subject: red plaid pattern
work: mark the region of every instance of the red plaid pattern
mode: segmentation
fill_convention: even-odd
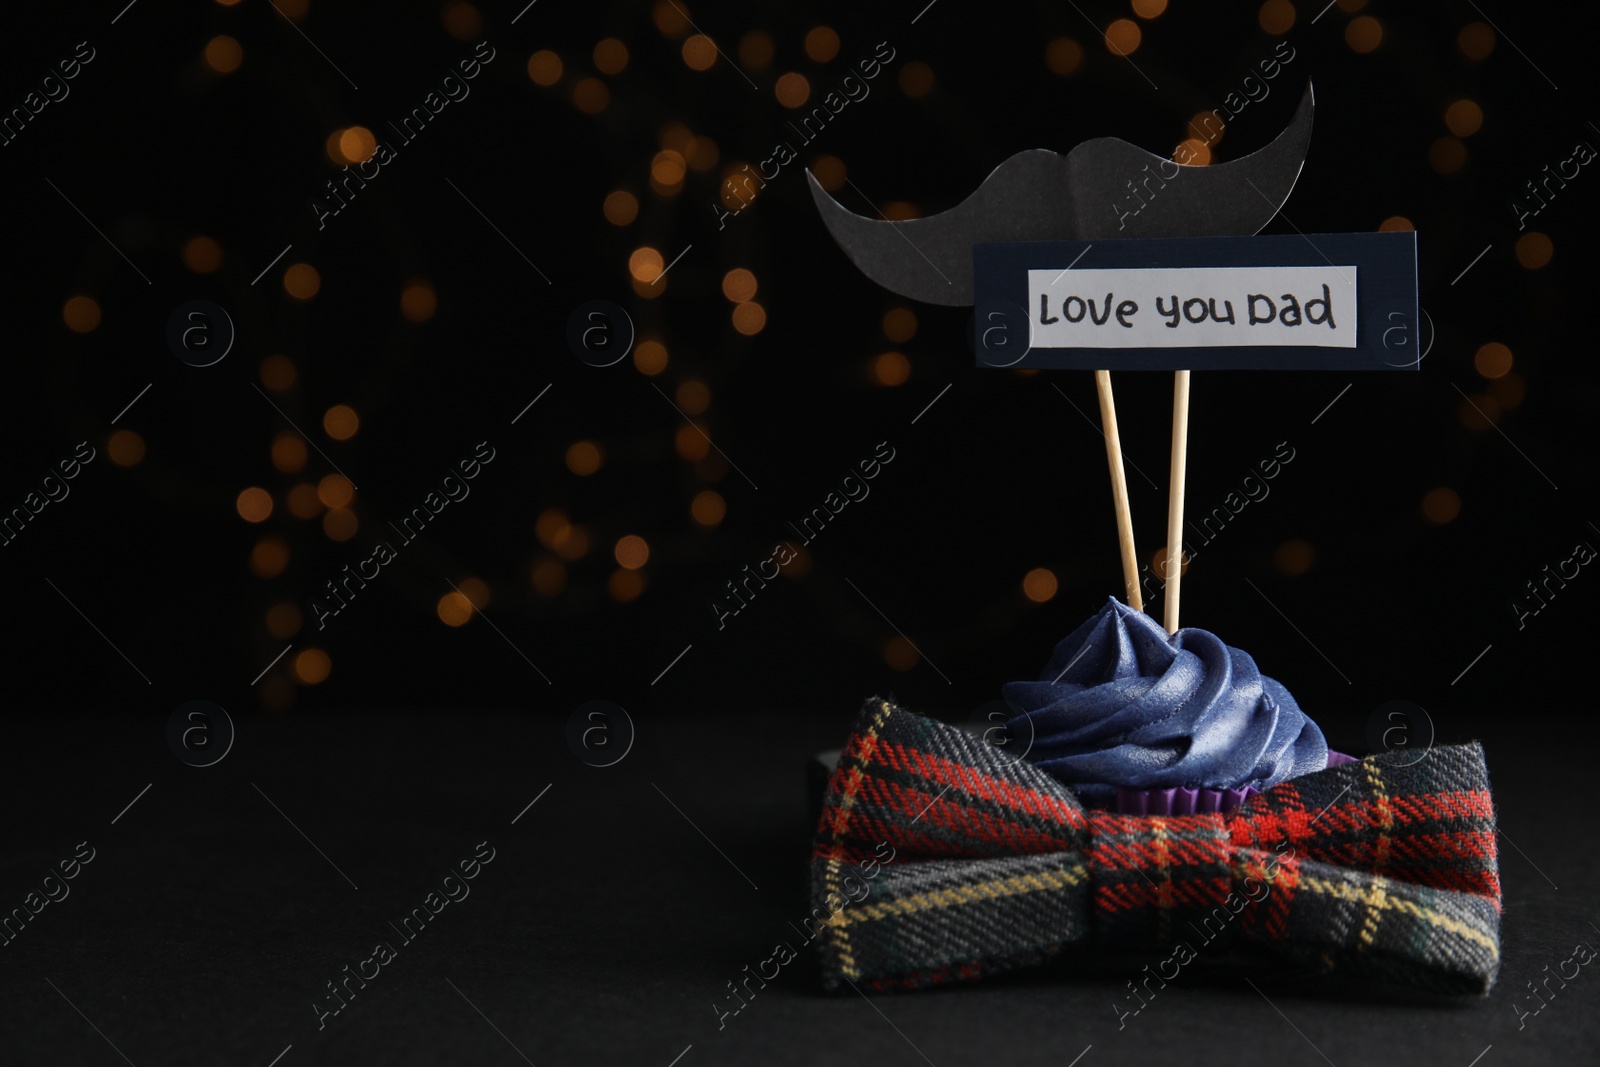
[[[1074,942],[1098,941],[1153,948],[1218,936],[1268,946],[1285,956],[1362,980],[1406,984],[1448,993],[1487,993],[1498,971],[1500,899],[1492,799],[1479,745],[1439,747],[1412,765],[1389,753],[1285,782],[1226,814],[1132,816],[1086,810],[1064,784],[961,731],[876,699],[868,702],[828,786],[812,861],[814,915],[826,921],[819,943],[829,986],[912,987],[970,978],[1044,961]],[[881,841],[897,851],[892,865],[867,865]],[[860,898],[848,892],[851,878],[869,888]]]

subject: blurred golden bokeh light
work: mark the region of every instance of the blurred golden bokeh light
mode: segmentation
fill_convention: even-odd
[[[258,578],[269,580],[281,574],[289,563],[289,550],[285,541],[278,536],[269,534],[260,538],[252,548],[249,559],[249,568]]]
[[[660,276],[665,265],[665,261],[659,251],[649,246],[642,246],[634,251],[629,258],[629,272],[635,280],[648,284]]]
[[[1051,40],[1047,46],[1045,55],[1047,68],[1057,76],[1069,76],[1075,74],[1081,67],[1084,55],[1082,46],[1072,37],[1062,36]]]
[[[737,304],[753,299],[756,295],[758,282],[755,275],[749,270],[742,268],[736,268],[726,273],[722,281],[722,292],[728,300]]]
[[[669,194],[675,192],[682,183],[686,174],[686,162],[682,154],[672,149],[664,149],[653,157],[650,170],[652,186],[657,192]]]
[[[297,372],[293,362],[283,355],[275,354],[264,358],[259,368],[259,376],[263,385],[274,391],[283,391],[292,387],[297,379]]]
[[[716,64],[718,54],[716,46],[710,38],[700,34],[694,34],[686,39],[681,48],[682,59],[689,68],[696,71],[706,71]]]
[[[327,408],[322,421],[325,432],[335,440],[347,440],[355,436],[359,429],[360,421],[356,411],[348,405],[340,404]]]
[[[1553,243],[1547,235],[1536,231],[1530,231],[1519,238],[1515,245],[1515,255],[1520,265],[1527,269],[1540,269],[1547,265],[1553,257]]]
[[[271,448],[271,456],[274,467],[282,473],[296,473],[305,467],[308,457],[308,450],[304,441],[296,432],[286,430],[279,433],[273,440]]]
[[[348,506],[354,499],[355,489],[352,483],[341,474],[333,473],[325,476],[319,481],[317,488],[318,499],[326,508],[342,508]]]
[[[539,595],[549,598],[557,596],[566,589],[567,582],[567,571],[565,565],[557,559],[550,557],[540,557],[530,568],[530,583]]]
[[[799,108],[805,104],[810,94],[810,83],[805,77],[797,72],[788,72],[778,78],[774,87],[775,96],[781,105],[790,108]]]
[[[1027,599],[1036,603],[1044,603],[1053,598],[1058,590],[1058,580],[1054,572],[1046,568],[1038,567],[1028,571],[1021,582],[1022,590]]]
[[[1315,553],[1312,544],[1302,539],[1291,539],[1282,543],[1274,552],[1273,561],[1275,568],[1285,576],[1296,577],[1303,575],[1310,569],[1314,561]]]
[[[436,611],[441,622],[450,627],[459,627],[464,625],[471,619],[474,609],[470,601],[461,593],[453,590],[442,595],[437,602]]]
[[[302,301],[308,301],[316,295],[320,288],[320,275],[314,267],[306,263],[295,263],[286,268],[283,277],[283,286],[286,292],[291,298]]]
[[[1381,24],[1375,17],[1363,15],[1354,19],[1346,26],[1345,37],[1347,45],[1358,54],[1367,54],[1376,50],[1381,45],[1384,30]]]
[[[917,330],[918,322],[915,313],[907,307],[896,307],[888,310],[882,318],[882,329],[887,339],[896,344],[903,344],[914,336]]]
[[[532,54],[527,61],[527,72],[530,79],[537,85],[548,87],[560,81],[563,70],[563,64],[558,54],[549,50],[539,50]]]
[[[836,56],[840,48],[840,39],[836,31],[827,26],[818,26],[809,31],[804,37],[803,46],[808,57],[813,61],[819,63],[827,63]]]
[[[1267,0],[1261,6],[1258,12],[1258,22],[1263,31],[1274,36],[1281,36],[1289,32],[1296,20],[1296,10],[1290,0]]]
[[[565,453],[565,464],[572,473],[581,477],[591,475],[600,470],[604,462],[604,452],[598,444],[589,440],[580,440],[569,446]]]
[[[458,40],[465,41],[471,40],[480,36],[483,28],[483,18],[477,8],[471,3],[460,0],[453,0],[441,9],[441,23],[449,34]]]
[[[610,101],[610,90],[604,82],[594,77],[585,77],[574,85],[572,95],[573,104],[582,113],[592,115],[598,114],[606,109]]]
[[[876,384],[891,387],[903,384],[910,377],[911,365],[906,356],[899,351],[887,351],[875,357],[871,365],[871,377]]]
[[[712,527],[721,523],[726,516],[726,504],[724,498],[714,490],[702,490],[693,497],[690,508],[691,516],[696,523],[704,527]]]
[[[1478,374],[1487,379],[1498,379],[1509,373],[1513,364],[1513,355],[1508,346],[1498,342],[1487,342],[1478,349],[1474,357],[1474,367]]]
[[[328,510],[322,517],[322,525],[324,533],[330,540],[341,543],[351,540],[359,530],[359,519],[353,511],[347,508],[335,507]]]
[[[1470,99],[1462,99],[1452,103],[1445,111],[1444,120],[1451,133],[1458,137],[1467,137],[1475,133],[1481,128],[1484,116],[1481,107]]]
[[[677,405],[688,415],[700,415],[710,406],[712,395],[710,388],[703,382],[696,379],[689,379],[681,382],[676,391]]]
[[[570,562],[580,559],[588,553],[590,545],[587,532],[580,526],[568,526],[563,528],[554,539],[553,549],[561,558]]]
[[[910,99],[921,99],[935,88],[935,77],[933,69],[926,63],[919,61],[912,61],[902,67],[897,77],[899,89]]]
[[[559,508],[548,508],[539,515],[535,523],[535,534],[539,541],[547,547],[553,546],[557,538],[571,524],[566,512]]]
[[[752,336],[760,332],[765,326],[767,317],[763,306],[753,300],[738,304],[733,308],[731,316],[733,327],[741,334]]]
[[[1447,487],[1439,487],[1431,490],[1423,496],[1420,506],[1425,518],[1436,525],[1445,525],[1459,516],[1461,509],[1461,500],[1459,495],[1454,489]]]
[[[293,660],[293,672],[297,681],[304,685],[310,686],[318,684],[325,680],[331,672],[331,658],[325,651],[315,648],[307,648],[297,653]]]
[[[658,0],[652,10],[652,19],[660,33],[669,37],[677,37],[689,28],[690,24],[685,5],[681,0]]]
[[[1108,49],[1113,55],[1128,56],[1136,52],[1142,42],[1142,32],[1137,23],[1130,19],[1122,18],[1113,21],[1105,30],[1104,37]]]
[[[1472,22],[1463,27],[1457,35],[1457,45],[1463,56],[1470,61],[1477,62],[1487,58],[1494,50],[1496,43],[1496,35],[1494,29],[1482,22]]]
[[[1205,141],[1194,138],[1183,140],[1174,150],[1173,159],[1186,166],[1205,166],[1210,164],[1212,160],[1212,154],[1209,146]]]
[[[301,483],[292,487],[287,494],[287,506],[291,515],[297,518],[308,520],[318,517],[323,509],[317,486],[309,483]]]
[[[270,493],[259,487],[249,487],[239,493],[236,499],[236,509],[239,516],[247,522],[260,523],[270,517],[273,509],[273,500]]]
[[[830,192],[838,191],[847,181],[847,167],[840,158],[830,155],[821,155],[814,160],[810,168],[811,172],[824,189]]]
[[[143,438],[136,432],[129,430],[118,430],[109,437],[106,446],[107,454],[113,464],[126,469],[135,466],[145,458],[146,448]]]
[[[330,158],[334,163],[342,165],[354,165],[370,159],[376,153],[377,145],[375,137],[371,131],[365,127],[357,125],[337,130],[330,134],[325,147]]]
[[[619,603],[629,603],[642,594],[645,584],[644,575],[637,571],[620,569],[613,572],[607,582],[608,594]]]
[[[770,35],[760,30],[752,30],[743,35],[738,46],[738,54],[740,63],[749,68],[758,72],[770,66],[775,56],[775,46]]]
[[[63,306],[63,319],[67,327],[74,332],[84,334],[94,331],[101,322],[102,314],[100,306],[97,301],[87,295],[77,295],[68,299]]]
[[[634,195],[624,190],[615,190],[605,198],[603,206],[604,215],[608,222],[616,226],[625,226],[633,222],[638,212],[638,201]]]
[[[902,672],[909,671],[920,661],[921,657],[914,645],[905,637],[897,635],[887,641],[883,647],[882,654],[884,661],[891,669]]]
[[[222,74],[230,74],[238,70],[243,60],[243,50],[238,41],[228,35],[219,35],[210,39],[205,46],[203,52],[204,63],[213,71]]]
[[[709,441],[700,428],[692,424],[679,426],[675,434],[675,450],[682,459],[693,462],[703,459],[710,450]]]
[[[592,56],[595,68],[602,73],[613,76],[621,73],[626,67],[629,60],[629,51],[624,42],[614,37],[602,39],[595,45]]]
[[[210,237],[201,235],[193,237],[185,243],[182,253],[182,260],[187,268],[198,274],[211,274],[219,270],[223,262],[223,252],[219,243]]]
[[[421,324],[433,318],[437,309],[437,293],[431,282],[422,278],[413,278],[406,282],[402,288],[400,303],[402,316],[408,321]]]
[[[637,570],[645,566],[649,559],[650,549],[645,539],[637,535],[629,534],[619,539],[614,545],[614,558],[620,567],[630,570]]]
[[[280,640],[286,640],[298,633],[303,624],[303,614],[296,604],[289,602],[280,602],[269,608],[265,616],[265,627],[270,635]]]
[[[1436,139],[1430,147],[1428,156],[1430,165],[1438,174],[1447,175],[1456,173],[1465,165],[1467,158],[1466,147],[1462,141],[1452,135]]]
[[[669,356],[666,346],[658,340],[651,339],[642,341],[636,346],[633,355],[635,367],[646,376],[656,376],[663,372],[669,364]]]

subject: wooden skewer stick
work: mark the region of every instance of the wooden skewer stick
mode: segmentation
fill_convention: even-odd
[[[1167,534],[1166,575],[1164,613],[1164,625],[1169,633],[1176,633],[1179,627],[1180,584],[1183,558],[1182,527],[1186,465],[1186,446],[1190,383],[1190,370],[1175,371],[1173,419],[1171,451],[1171,477]]]
[[[1131,515],[1110,376],[1107,370],[1096,370],[1094,374],[1110,471],[1114,504],[1125,584],[1125,602],[1135,610],[1144,610],[1138,575],[1138,562],[1131,520]]]

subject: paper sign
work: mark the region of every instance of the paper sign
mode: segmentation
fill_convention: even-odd
[[[1033,348],[1172,348],[1258,346],[1356,347],[1356,265],[1323,267],[1221,267],[1209,268],[1028,270]]]
[[[1419,363],[1420,311],[1417,299],[1415,233],[1414,232],[979,244],[974,247],[975,308],[972,338],[980,366],[1092,369],[1415,369]]]

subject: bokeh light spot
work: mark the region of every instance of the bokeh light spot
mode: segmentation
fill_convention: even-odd
[[[67,327],[74,332],[82,334],[91,332],[97,328],[102,318],[101,308],[97,301],[87,295],[77,295],[68,299],[63,306],[63,319]]]
[[[322,421],[325,432],[335,440],[346,441],[357,434],[360,424],[359,417],[354,409],[347,405],[339,404],[331,407],[325,412]]]
[[[273,509],[273,499],[268,491],[259,487],[249,487],[239,493],[236,499],[236,509],[239,516],[247,522],[260,523],[270,517]]]
[[[629,534],[619,539],[614,546],[614,557],[619,566],[631,570],[637,570],[645,566],[649,559],[650,549],[645,539],[637,535]]]
[[[1536,231],[1530,231],[1519,238],[1515,245],[1515,255],[1520,265],[1527,269],[1540,269],[1547,265],[1553,257],[1553,244],[1548,236]]]
[[[1053,598],[1058,590],[1058,580],[1054,572],[1046,568],[1040,567],[1028,570],[1022,581],[1022,590],[1027,599],[1036,603],[1044,603]]]
[[[695,522],[704,527],[712,527],[721,523],[726,516],[726,504],[724,498],[714,490],[703,490],[693,497],[690,508],[691,516]]]
[[[598,444],[589,440],[580,440],[569,446],[564,456],[566,465],[572,473],[581,477],[591,475],[600,470],[604,462],[604,452]]]
[[[722,281],[722,292],[728,300],[737,304],[754,299],[758,285],[756,277],[751,271],[743,268],[736,268],[726,273]]]
[[[325,651],[315,648],[308,648],[302,650],[295,655],[293,662],[293,670],[297,681],[304,685],[310,686],[318,684],[325,680],[331,672],[331,658]]]
[[[112,463],[120,467],[128,468],[136,465],[142,461],[146,453],[146,448],[143,438],[136,432],[129,430],[118,430],[111,435],[107,442],[106,451]]]
[[[1445,525],[1459,516],[1461,509],[1460,495],[1454,489],[1447,487],[1439,487],[1429,491],[1423,496],[1420,506],[1423,514],[1428,521],[1438,525]]]

